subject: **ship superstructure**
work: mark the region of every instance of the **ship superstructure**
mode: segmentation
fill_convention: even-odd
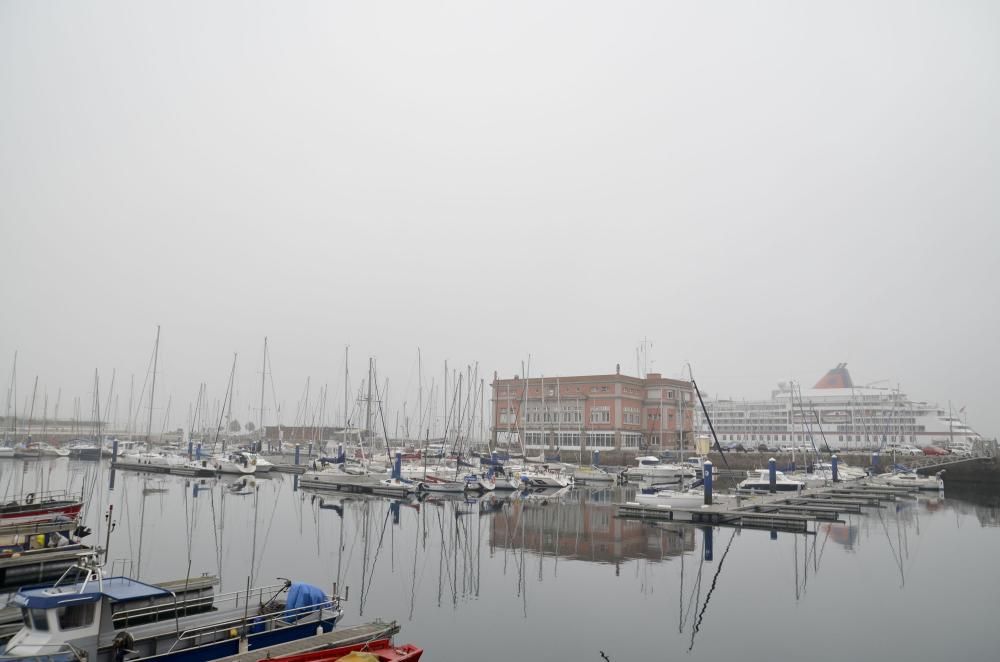
[[[912,399],[897,389],[855,385],[844,362],[831,369],[812,389],[804,389],[792,382],[781,382],[768,400],[743,400],[719,399],[705,401],[720,443],[740,443],[749,448],[761,445],[801,447],[852,449],[872,449],[907,445],[919,448],[930,445],[970,452],[982,444],[983,438],[962,419],[961,414],[936,404]]]

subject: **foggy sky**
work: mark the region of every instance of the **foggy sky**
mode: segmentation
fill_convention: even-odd
[[[239,353],[237,417],[257,398],[262,339],[267,334],[286,424],[308,376],[341,398],[344,345],[350,344],[355,387],[372,355],[398,400],[416,400],[416,348],[422,348],[427,383],[444,368],[479,362],[483,375],[513,376],[530,353],[533,375],[635,371],[635,348],[644,336],[652,342],[650,369],[675,377],[689,360],[704,391],[734,397],[764,397],[778,380],[795,379],[810,387],[832,365],[847,360],[857,383],[884,380],[919,398],[967,407],[968,422],[985,435],[1000,434],[997,400],[1000,207],[1000,5],[994,2],[274,2],[5,2],[0,3],[0,369],[5,389],[16,349],[20,403],[36,375],[50,396],[91,398],[93,372],[142,383],[157,323],[163,326],[157,408],[173,397],[172,427],[181,425],[202,381],[221,400],[234,352]]]

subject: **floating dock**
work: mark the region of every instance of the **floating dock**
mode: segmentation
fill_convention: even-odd
[[[860,513],[865,508],[879,508],[883,503],[916,496],[918,491],[911,488],[888,486],[863,482],[852,483],[819,488],[810,488],[794,493],[756,494],[745,499],[738,496],[735,506],[731,501],[721,504],[677,507],[634,503],[617,504],[617,516],[630,519],[669,521],[804,533],[809,533],[809,522],[841,522],[840,513]]]

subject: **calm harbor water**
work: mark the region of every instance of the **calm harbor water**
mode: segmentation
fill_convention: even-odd
[[[110,559],[122,559],[140,579],[157,581],[207,573],[220,575],[224,592],[241,590],[251,574],[256,583],[274,583],[278,576],[349,591],[344,624],[375,619],[398,620],[404,629],[397,639],[426,647],[428,660],[602,660],[601,651],[610,660],[772,660],[777,659],[1000,660],[1000,573],[1000,496],[950,490],[944,499],[935,494],[844,517],[844,525],[818,525],[813,536],[645,523],[614,518],[614,503],[634,496],[634,488],[574,489],[563,494],[505,498],[399,500],[298,490],[291,475],[251,479],[195,479],[117,471],[114,490],[108,490],[107,464],[57,460],[0,463],[0,487],[7,498],[21,490],[72,489],[89,497],[88,522],[96,533],[87,542],[103,544],[106,526],[101,517],[111,502],[116,526],[110,537]]]

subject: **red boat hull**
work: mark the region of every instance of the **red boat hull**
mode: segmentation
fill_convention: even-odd
[[[27,504],[21,504],[17,506],[8,506],[0,507],[0,526],[34,523],[50,521],[60,516],[70,519],[77,519],[82,508],[82,502],[62,502]]]
[[[332,648],[287,656],[269,658],[269,662],[333,662],[355,651],[368,653],[377,657],[380,662],[418,662],[424,650],[409,643],[394,647],[389,639],[379,639],[370,642]]]

